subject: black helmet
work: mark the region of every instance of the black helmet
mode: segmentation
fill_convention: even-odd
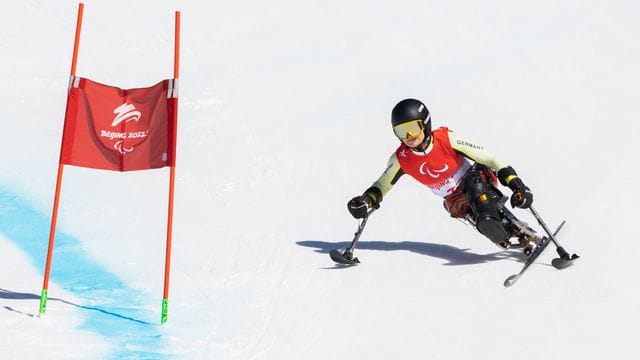
[[[428,137],[431,132],[431,119],[429,111],[424,103],[416,99],[409,98],[401,101],[395,105],[392,111],[391,119],[392,127],[394,127],[400,124],[420,119],[424,126],[425,133]]]

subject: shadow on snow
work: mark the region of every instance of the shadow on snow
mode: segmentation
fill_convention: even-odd
[[[462,249],[454,246],[441,244],[409,241],[394,242],[382,241],[359,241],[355,250],[400,251],[408,251],[423,255],[442,259],[447,261],[444,265],[448,266],[467,265],[484,263],[501,260],[510,259],[524,263],[524,255],[519,252],[509,251],[503,251],[487,254],[477,254],[470,251],[470,249]],[[312,240],[298,241],[298,245],[306,247],[315,248],[317,253],[328,253],[332,249],[344,250],[352,241],[332,242]]]

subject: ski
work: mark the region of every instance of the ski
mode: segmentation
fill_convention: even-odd
[[[331,249],[333,250],[330,250],[330,255],[331,259],[337,263],[345,265],[356,265],[360,263],[360,261],[356,258],[350,258],[346,257],[339,251],[335,249]]]
[[[540,256],[551,241],[549,237],[543,237],[540,243],[529,256],[523,267],[519,273],[509,276],[504,282],[504,287],[509,287],[513,285],[523,274],[536,260]],[[559,232],[565,223],[565,221],[561,221],[563,222],[558,226],[553,235],[554,236]],[[561,259],[553,259],[556,260],[565,260],[560,258]],[[569,264],[561,268],[567,267]],[[554,265],[555,268],[561,269],[559,268]]]

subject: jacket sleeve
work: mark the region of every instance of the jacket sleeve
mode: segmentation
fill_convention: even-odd
[[[399,179],[404,173],[397,158],[395,151],[389,159],[386,168],[382,175],[363,193],[370,196],[374,201],[374,203],[378,205]]]
[[[489,167],[496,171],[498,171],[506,167],[507,165],[493,154],[477,143],[464,138],[452,132],[448,132],[451,147],[458,153],[473,161]]]
[[[524,185],[520,179],[512,183],[512,180],[519,179],[518,175],[512,167],[507,165],[490,152],[484,149],[484,147],[457,135],[453,132],[449,132],[449,137],[452,148],[457,152],[466,157],[478,163],[488,166],[497,172],[497,176],[501,184],[505,186],[509,186],[513,191],[513,186]]]

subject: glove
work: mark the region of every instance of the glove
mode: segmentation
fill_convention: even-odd
[[[521,208],[530,208],[532,204],[533,200],[533,194],[527,186],[526,187],[520,178],[516,177],[511,180],[508,185],[513,192],[510,201],[512,208],[518,207]]]
[[[374,202],[372,198],[368,195],[360,195],[362,196],[357,196],[353,198],[348,202],[347,207],[352,216],[357,219],[365,218],[372,207]]]

